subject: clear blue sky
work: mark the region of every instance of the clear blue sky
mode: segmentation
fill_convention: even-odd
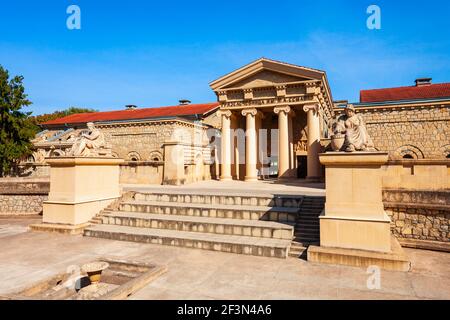
[[[418,77],[431,76],[434,82],[450,82],[450,30],[449,23],[450,5],[448,0],[394,1],[362,0],[296,1],[217,1],[151,1],[139,0],[117,1],[94,0],[20,1],[2,1],[0,8],[0,63],[12,73],[24,75],[27,93],[34,104],[29,108],[37,115],[72,106],[88,107],[104,110],[122,109],[125,104],[135,104],[148,107],[177,104],[178,99],[187,98],[196,103],[215,101],[215,96],[207,84],[220,76],[262,56],[327,71],[334,99],[358,100],[360,89],[409,85]],[[366,8],[373,3],[381,7],[382,30],[369,30],[366,26]],[[66,29],[67,7],[76,3],[81,9],[81,30]]]

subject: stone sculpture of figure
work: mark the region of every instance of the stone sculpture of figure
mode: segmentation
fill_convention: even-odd
[[[78,137],[76,138],[74,143],[69,153],[70,156],[79,156],[83,157],[105,155],[103,154],[99,154],[99,150],[106,147],[105,139],[103,133],[99,129],[95,128],[93,123],[89,122],[87,125],[89,132],[87,133],[83,133]]]
[[[71,133],[66,141],[68,142],[72,142],[76,141],[76,137],[75,134],[72,133],[72,135]]]
[[[364,121],[361,115],[355,113],[355,109],[352,105],[348,105],[345,110],[345,115],[340,116],[337,121],[333,126],[333,131],[335,135],[345,134],[345,137],[343,145],[341,149],[347,152],[362,151],[375,151],[374,146],[372,141],[368,134]]]

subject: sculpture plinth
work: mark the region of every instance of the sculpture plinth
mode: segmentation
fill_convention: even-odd
[[[85,225],[100,211],[120,196],[119,179],[119,166],[123,161],[122,159],[103,157],[60,157],[56,158],[49,158],[45,161],[50,165],[50,191],[48,199],[43,205],[43,224],[29,226],[34,230],[56,231],[67,233],[80,233]]]
[[[381,152],[355,152],[351,153],[339,152],[331,152],[320,155],[320,162],[326,166],[326,203],[324,212],[320,218],[320,247],[310,247],[308,251],[308,260],[320,262],[361,266],[378,265],[383,268],[399,270],[409,270],[409,263],[402,253],[401,248],[391,235],[390,228],[390,220],[384,210],[382,199],[382,175],[381,166],[387,162],[389,154]]]

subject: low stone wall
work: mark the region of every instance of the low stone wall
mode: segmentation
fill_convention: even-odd
[[[120,184],[156,184],[161,185],[163,181],[164,163],[163,161],[129,161],[120,165]],[[185,176],[184,183],[188,184],[199,181],[211,179],[211,165],[203,165],[199,166],[194,164],[187,164],[184,169]]]
[[[436,190],[417,190],[395,189],[383,189],[383,198],[385,209],[391,220],[391,231],[400,241],[404,246],[446,251],[450,251],[450,234],[449,230],[450,212],[450,190],[434,191]]]
[[[160,161],[130,161],[124,163],[120,165],[120,184],[162,184],[164,164],[164,162]]]
[[[0,181],[0,215],[29,215],[42,213],[43,201],[47,200],[48,196],[50,183],[48,179],[24,178],[2,178]]]
[[[383,188],[388,189],[426,190],[450,190],[450,160],[445,159],[443,160],[403,160],[389,161],[386,165],[382,167],[383,173]]]
[[[42,163],[25,163],[27,164],[22,164],[17,167],[14,173],[15,178],[16,177],[27,178],[48,178],[50,174],[50,166],[46,164]]]

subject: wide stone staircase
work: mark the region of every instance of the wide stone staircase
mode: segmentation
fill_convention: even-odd
[[[191,194],[172,192],[153,192],[149,193],[139,192],[128,192],[115,202],[92,219],[92,225],[84,230],[84,235],[93,237],[194,248],[251,255],[282,258],[286,258],[289,253],[293,239],[311,239],[309,233],[303,237],[297,233],[298,228],[307,226],[298,222],[303,220],[299,218],[302,204],[308,197],[283,195],[275,196],[253,195],[205,194]],[[308,211],[306,220],[311,220],[312,213]],[[311,204],[311,210],[316,209],[314,200]]]

